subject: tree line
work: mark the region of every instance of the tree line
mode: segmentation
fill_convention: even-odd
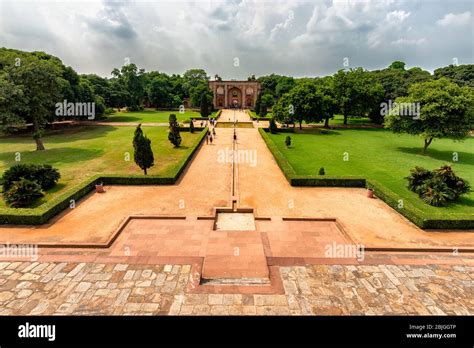
[[[303,122],[310,123],[324,122],[325,127],[329,127],[329,121],[337,114],[343,114],[345,125],[349,117],[368,117],[375,123],[383,124],[396,133],[404,133],[423,136],[424,141],[423,154],[434,139],[447,138],[462,140],[468,136],[474,124],[474,65],[449,66],[435,70],[433,75],[419,68],[405,69],[405,63],[396,60],[387,69],[369,71],[359,68],[339,71],[332,76],[296,79],[293,86],[288,92],[278,96],[277,90],[278,82],[270,85],[276,87],[269,90],[268,83],[263,88],[260,100],[263,105],[267,100],[274,101],[270,126],[272,133],[276,131],[275,121],[288,125],[298,123],[301,130]],[[266,105],[260,107],[260,114],[265,111]]]
[[[109,79],[93,74],[78,74],[72,67],[64,65],[58,57],[42,52],[28,52],[0,47],[0,131],[9,133],[14,132],[28,125],[32,126],[32,133],[38,151],[44,149],[42,138],[45,127],[49,122],[66,119],[66,115],[58,115],[55,111],[57,105],[65,100],[69,103],[93,103],[95,107],[95,116],[113,112],[113,108],[126,108],[130,111],[139,110],[144,107],[167,108],[179,108],[187,97],[191,105],[204,107],[204,112],[209,114],[212,101],[212,93],[208,86],[209,77],[203,69],[190,69],[182,75],[169,75],[155,71],[146,72],[132,63],[113,69]],[[68,114],[67,119],[83,117],[77,114]]]
[[[324,122],[326,127],[335,114],[341,114],[344,118],[344,124],[347,124],[350,117],[368,117],[374,123],[382,124],[385,116],[380,112],[381,104],[393,102],[398,98],[409,96],[409,86],[419,83],[446,78],[462,87],[474,87],[474,65],[452,65],[442,68],[436,69],[433,74],[418,67],[405,69],[405,62],[395,61],[385,69],[369,71],[359,68],[340,70],[331,76],[310,78],[294,78],[272,74],[258,78],[261,83],[261,92],[257,99],[257,104],[255,110],[258,115],[265,116],[271,107],[274,119],[284,124],[296,124],[320,122]]]
[[[55,104],[62,101],[95,103],[96,116],[111,112],[113,108],[126,108],[131,111],[149,107],[169,109],[179,108],[187,98],[191,106],[200,107],[206,115],[210,113],[213,95],[208,86],[209,77],[204,69],[190,69],[182,75],[151,71],[147,72],[132,63],[113,69],[109,79],[93,74],[79,74],[71,67],[65,66],[59,58],[43,52],[28,52],[0,47],[0,130],[9,132],[31,123],[38,150],[45,149],[41,139],[46,123],[63,118],[55,115]],[[474,87],[474,65],[452,65],[435,70],[433,75],[419,68],[405,69],[405,63],[397,61],[385,69],[370,71],[359,68],[339,71],[332,76],[309,78],[297,78],[273,74],[259,77],[251,76],[247,80],[258,80],[261,85],[261,91],[257,97],[255,110],[258,115],[265,116],[271,107],[274,119],[282,123],[300,125],[304,122],[324,122],[327,127],[335,114],[343,114],[345,125],[350,117],[368,116],[373,122],[382,123],[383,117],[380,112],[380,103],[408,96],[410,85],[445,78],[462,87]],[[216,74],[215,80],[222,79]]]

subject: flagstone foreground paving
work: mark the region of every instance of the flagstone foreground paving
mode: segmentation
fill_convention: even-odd
[[[114,263],[78,263],[0,262],[0,315],[310,315],[361,315],[365,314],[384,315],[396,314],[407,315],[474,315],[474,266],[427,265],[423,266],[395,265],[322,265],[281,267],[280,272],[285,294],[262,295],[258,294],[220,294],[188,293],[186,289],[190,277],[191,265],[150,265]]]

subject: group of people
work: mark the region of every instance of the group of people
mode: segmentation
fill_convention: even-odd
[[[216,119],[211,119],[213,118],[209,119],[209,122],[210,126],[215,127],[216,123],[217,123]],[[207,120],[205,120],[200,122],[200,127],[206,127],[207,125]],[[192,123],[192,120],[191,121]]]
[[[214,139],[216,136],[216,129],[215,131],[217,121],[214,119],[210,119],[209,122],[212,127],[212,130],[210,127],[210,129],[206,136],[206,144],[212,144]],[[237,140],[237,136],[235,127],[236,121],[234,124],[233,138],[235,142]],[[201,127],[203,124],[203,122],[201,122]]]
[[[212,144],[213,140],[213,137],[216,137],[215,124],[215,120],[213,120],[214,122],[209,121],[212,126],[214,123],[214,126],[212,128],[212,130],[210,129],[206,136],[206,144]]]

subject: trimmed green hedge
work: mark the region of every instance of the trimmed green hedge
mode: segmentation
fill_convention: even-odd
[[[46,223],[51,218],[70,206],[71,200],[77,201],[78,200],[90,192],[95,188],[95,183],[98,182],[100,177],[97,175],[88,179],[59,196],[43,204],[37,208],[22,208],[14,209],[13,213],[11,208],[5,209],[0,209],[0,224],[11,224],[34,225]]]
[[[201,133],[190,154],[184,158],[177,164],[175,174],[169,177],[132,175],[127,176],[119,175],[96,175],[87,179],[59,196],[43,204],[37,208],[20,208],[16,209],[12,212],[12,208],[0,209],[0,224],[35,225],[43,224],[70,206],[72,199],[76,202],[95,189],[95,185],[99,183],[119,185],[174,185],[186,167],[203,141],[208,131],[206,127]]]
[[[406,200],[402,200],[403,206],[399,207],[401,197],[375,180],[356,177],[336,177],[314,176],[302,176],[295,173],[294,169],[288,161],[268,135],[268,130],[259,127],[259,131],[267,146],[272,153],[278,165],[284,174],[290,185],[295,186],[334,187],[366,187],[372,189],[377,197],[418,226],[425,229],[474,229],[474,221],[471,216],[458,214],[454,217],[445,214],[435,215],[428,215]]]
[[[209,117],[204,117],[200,116],[196,117],[191,117],[193,120],[200,121],[213,119],[217,119],[220,115],[222,113],[222,109],[219,109],[216,113],[215,115],[210,114]]]
[[[295,133],[295,128],[278,128],[278,133]]]
[[[295,133],[295,128],[278,128],[278,133]],[[269,133],[270,132],[269,128],[259,128],[262,129],[267,133]]]
[[[252,120],[257,121],[255,120],[260,120],[264,121],[267,120],[267,121],[272,117],[266,117],[268,116],[262,117],[256,114],[254,110],[246,110],[246,111]]]
[[[289,181],[292,186],[305,186],[328,187],[366,187],[366,179],[357,177],[337,177],[315,176],[292,176]]]
[[[190,127],[186,127],[180,126],[178,128],[180,132],[190,132]],[[194,129],[195,133],[196,133],[205,129],[205,127],[196,127],[196,125]]]
[[[278,165],[284,174],[287,179],[291,185],[291,180],[296,174],[293,168],[287,160],[286,158],[280,151],[276,145],[269,137],[267,133],[269,129],[258,128],[259,131],[268,148],[269,148],[273,155]]]
[[[430,229],[474,229],[474,221],[471,216],[464,214],[456,214],[456,217],[450,217],[449,214],[429,215],[419,209],[406,200],[402,200],[403,205],[400,209],[399,205],[401,197],[378,182],[374,180],[367,180],[367,188],[371,188],[374,192],[376,196],[382,200],[391,207],[421,228]]]

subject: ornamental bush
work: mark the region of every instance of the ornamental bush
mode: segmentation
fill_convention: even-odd
[[[26,207],[28,206],[36,199],[43,196],[42,190],[40,185],[36,181],[32,181],[25,178],[21,178],[17,181],[13,182],[13,183],[9,190],[3,193],[6,203],[10,206],[15,208]]]
[[[454,200],[455,196],[454,191],[449,188],[445,182],[443,182],[441,178],[437,177],[433,177],[425,182],[421,187],[420,194],[419,194],[423,201],[433,206],[444,206],[450,201]]]
[[[50,165],[38,165],[36,169],[35,178],[35,179],[44,191],[50,189],[55,186],[58,181],[60,177],[60,174],[58,170],[54,168]]]
[[[444,165],[438,169],[434,170],[434,176],[441,179],[454,193],[454,199],[457,199],[460,195],[468,193],[470,191],[470,187],[468,182],[455,175],[454,171],[452,169],[450,165]]]
[[[433,206],[443,206],[452,201],[454,201],[464,194],[468,193],[470,189],[469,183],[456,175],[450,166],[445,165],[437,169],[430,171],[420,167],[416,167],[410,171],[410,176],[407,177],[408,183],[408,189],[418,194],[423,201]]]
[[[21,164],[16,164],[11,167],[5,171],[2,178],[2,182],[3,192],[9,191],[15,181],[19,181],[22,177],[28,180],[37,182],[43,190],[49,189],[55,186],[60,177],[58,170],[49,165]]]
[[[414,169],[410,170],[410,174],[407,178],[408,182],[408,189],[419,194],[420,194],[419,190],[421,189],[424,182],[431,178],[432,176],[432,172],[428,170],[421,167],[416,166]]]

